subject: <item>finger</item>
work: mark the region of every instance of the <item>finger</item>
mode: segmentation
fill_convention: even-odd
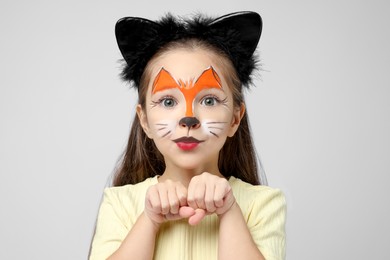
[[[223,202],[223,206],[216,209],[215,213],[218,215],[224,214],[226,212],[230,210],[235,202],[235,198],[233,194],[233,191],[229,185],[226,189],[227,193],[224,195]]]
[[[161,214],[161,207],[159,195],[156,185],[154,185],[149,188],[145,197],[145,215],[151,220],[156,223],[162,223],[164,222],[164,218]]]
[[[148,189],[146,197],[146,209],[155,213],[160,213],[161,211],[161,207],[159,194],[156,186],[152,186]]]
[[[203,175],[199,175],[201,176],[197,176],[193,177],[189,185],[188,190],[188,195],[187,199],[188,205],[194,208],[195,209],[197,208],[206,209],[206,208],[204,200],[205,192],[205,183],[206,183],[205,179]]]
[[[194,215],[195,214],[195,210],[192,207],[184,206],[179,209],[179,214],[181,218],[188,218]]]
[[[206,185],[206,188],[204,200],[205,206],[207,210],[208,213],[212,213],[215,212],[216,208],[214,200],[215,186],[216,185]]]
[[[164,185],[159,185],[158,189],[159,199],[160,197],[161,210],[161,214],[165,215],[169,213],[170,208],[168,196],[168,192],[166,186]]]
[[[184,207],[180,207],[178,214],[175,214],[169,213],[166,215],[164,215],[165,219],[168,220],[177,220],[185,218],[188,218],[194,215],[195,214],[195,210],[193,208],[186,206],[182,206]]]
[[[176,220],[182,219],[182,218],[179,214],[175,214],[169,213],[165,215],[164,216],[165,220],[171,221]]]
[[[177,197],[179,201],[179,205],[180,207],[189,205],[187,203],[187,189],[181,183],[176,186],[176,191]]]
[[[203,219],[206,215],[206,211],[203,209],[196,209],[195,212],[195,214],[189,218],[188,222],[189,224],[194,226],[195,225],[199,224]]]
[[[195,200],[195,191],[197,183],[197,178],[195,177],[194,176],[189,184],[188,189],[187,201],[188,205],[194,209],[198,208]]]
[[[231,189],[231,188],[226,180],[222,181],[216,185],[214,195],[214,202],[216,207],[219,208],[223,206],[224,204],[224,199],[226,195]]]
[[[169,202],[169,213],[174,214],[178,214],[179,210],[179,200],[176,193],[176,188],[174,187],[169,187],[167,194]]]
[[[206,209],[205,200],[206,187],[206,183],[205,182],[201,182],[196,185],[194,196],[197,207],[198,208],[202,209]]]

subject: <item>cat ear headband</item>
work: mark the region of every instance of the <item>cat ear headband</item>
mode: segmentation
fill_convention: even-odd
[[[155,22],[144,18],[132,17],[126,17],[121,19],[116,23],[115,32],[118,45],[123,57],[126,62],[122,72],[122,78],[127,81],[131,82],[138,89],[143,72],[149,60],[165,45],[170,42],[186,39],[194,38],[204,41],[221,50],[230,58],[237,72],[239,79],[244,86],[248,86],[251,82],[251,74],[256,65],[256,60],[254,56],[254,52],[259,41],[262,29],[262,20],[259,14],[252,12],[236,12],[213,19],[199,15],[190,19],[178,19],[169,14],[160,20]]]

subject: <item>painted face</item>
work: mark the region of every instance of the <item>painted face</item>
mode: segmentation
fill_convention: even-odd
[[[166,161],[181,157],[187,162],[186,158],[191,158],[198,163],[209,160],[218,161],[218,154],[228,136],[232,136],[237,129],[240,117],[240,111],[234,110],[232,95],[225,81],[217,72],[217,68],[209,56],[204,53],[197,53],[185,51],[177,51],[165,55],[154,63],[155,76],[150,85],[147,96],[147,106],[141,117],[144,129],[148,136],[153,139],[157,147],[164,156]],[[188,163],[184,166],[193,165]]]

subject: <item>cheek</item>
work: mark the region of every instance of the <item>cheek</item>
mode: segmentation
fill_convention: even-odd
[[[160,108],[156,107],[151,109],[148,112],[148,123],[150,128],[154,135],[154,136],[162,138],[164,137],[168,137],[172,134],[173,134],[180,119],[180,113],[179,109],[167,110]]]
[[[162,138],[167,137],[174,133],[175,128],[177,123],[176,120],[172,120],[162,119],[163,120],[156,121],[152,126],[152,130],[155,134],[158,137]]]
[[[229,130],[229,128],[232,122],[233,116],[232,112],[228,110],[229,109],[225,107],[223,108],[206,111],[199,111],[200,116],[199,120],[201,121],[201,125],[204,133],[208,135],[216,137],[220,137],[227,134]]]
[[[197,117],[200,121],[207,120],[211,120],[220,122],[224,122],[231,121],[233,117],[233,113],[231,108],[228,106],[220,106],[216,108],[212,107],[199,107],[196,112]]]

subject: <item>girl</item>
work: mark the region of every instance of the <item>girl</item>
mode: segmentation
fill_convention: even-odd
[[[119,20],[116,26],[117,43],[126,62],[122,76],[138,90],[139,100],[126,151],[114,177],[113,187],[105,189],[89,259],[262,259],[285,259],[285,202],[283,194],[278,190],[260,184],[255,155],[242,93],[243,87],[250,85],[252,72],[256,64],[254,53],[261,34],[262,22],[260,16],[253,12],[240,12],[227,15],[214,20],[198,16],[192,19],[180,20],[169,15],[157,22],[139,18],[129,17]]]

